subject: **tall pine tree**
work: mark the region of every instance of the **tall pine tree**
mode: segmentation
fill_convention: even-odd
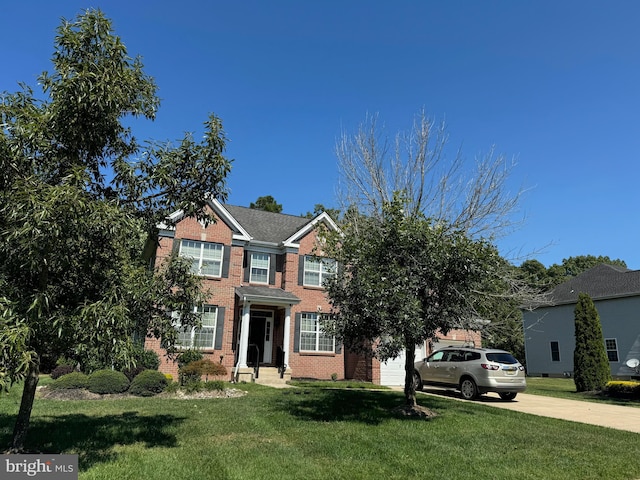
[[[609,364],[605,348],[603,334],[598,312],[592,299],[588,294],[580,293],[578,301],[574,311],[575,321],[574,379],[575,384],[578,392],[601,390],[611,378]]]

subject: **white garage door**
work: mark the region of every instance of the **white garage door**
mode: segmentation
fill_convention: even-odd
[[[386,386],[404,386],[405,380],[405,361],[406,353],[403,351],[399,356],[393,359],[389,359],[386,363],[381,363],[380,368],[380,384]],[[417,362],[425,357],[425,350],[424,345],[415,349],[415,357]]]

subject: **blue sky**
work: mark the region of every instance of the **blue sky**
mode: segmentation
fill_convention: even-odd
[[[496,151],[517,159],[510,187],[528,189],[518,214],[525,217],[523,226],[497,243],[503,254],[518,264],[528,255],[548,266],[570,256],[592,254],[624,259],[630,268],[640,269],[640,28],[640,1],[546,1],[322,1],[98,1],[41,1],[3,2],[0,26],[4,41],[0,53],[0,91],[15,91],[19,80],[35,86],[37,74],[49,69],[55,31],[62,17],[71,18],[86,8],[102,8],[132,55],[142,55],[146,72],[156,78],[162,103],[156,122],[136,125],[136,137],[178,141],[187,130],[198,136],[210,111],[222,117],[230,142],[227,153],[234,161],[229,181],[231,204],[247,206],[262,195],[273,195],[288,214],[305,214],[318,203],[335,207],[336,166],[335,143],[341,132],[353,133],[368,113],[378,113],[390,135],[409,128],[415,114],[424,107],[430,116],[447,122],[452,151],[460,147],[469,162],[495,145]]]

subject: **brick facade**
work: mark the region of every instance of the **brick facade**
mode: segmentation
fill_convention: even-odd
[[[222,275],[203,277],[204,288],[209,294],[205,304],[217,307],[216,344],[200,349],[206,358],[223,364],[229,372],[229,379],[233,379],[244,354],[248,362],[255,361],[256,346],[260,349],[261,365],[276,365],[284,358],[285,336],[288,327],[288,361],[286,367],[292,378],[329,379],[336,375],[338,379],[351,378],[380,383],[379,362],[347,352],[338,344],[332,352],[300,351],[300,314],[320,314],[331,310],[323,288],[301,285],[303,255],[323,255],[318,249],[315,223],[321,221],[330,228],[336,228],[334,223],[324,214],[312,220],[303,218],[222,205],[213,200],[210,204],[217,221],[205,227],[195,219],[185,218],[179,221],[173,229],[161,230],[155,261],[158,266],[185,240],[221,245],[224,253]],[[269,257],[269,282],[257,284],[250,281],[251,252]],[[177,378],[177,363],[167,357],[158,340],[149,338],[145,347],[159,353],[161,360],[160,370]],[[247,351],[241,352],[243,325],[248,326],[249,337]],[[463,333],[451,332],[449,338],[454,339]],[[480,344],[479,334],[473,333],[475,341]]]

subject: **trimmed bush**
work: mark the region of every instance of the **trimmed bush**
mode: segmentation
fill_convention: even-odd
[[[61,376],[50,384],[49,383],[49,387],[53,389],[86,389],[88,385],[89,378],[87,375],[80,372],[73,372]]]
[[[606,394],[611,397],[618,398],[636,399],[640,399],[640,382],[632,381],[611,381],[606,384],[605,390]]]
[[[113,370],[104,369],[92,373],[89,378],[88,386],[88,390],[93,393],[102,394],[115,394],[125,392],[129,387],[130,381],[124,373]]]
[[[156,370],[145,370],[136,376],[131,383],[129,388],[129,392],[134,395],[146,397],[155,395],[164,391],[168,384],[166,377],[160,372]]]
[[[52,370],[50,375],[51,379],[55,380],[64,375],[71,373],[75,370],[73,366],[71,365],[59,365]]]

